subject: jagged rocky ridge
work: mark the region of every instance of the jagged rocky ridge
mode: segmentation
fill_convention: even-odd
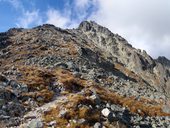
[[[117,34],[114,34],[106,28],[101,26],[94,22],[83,21],[77,29],[63,29],[47,24],[30,29],[21,29],[15,28],[0,34],[0,119],[2,127],[28,127],[32,128],[37,127],[93,127],[97,128],[104,127],[136,127],[147,128],[156,127],[167,128],[170,124],[170,78],[170,61],[164,57],[160,57],[155,60],[145,52],[134,48],[123,38]]]

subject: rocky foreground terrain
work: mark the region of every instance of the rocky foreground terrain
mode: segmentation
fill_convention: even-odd
[[[138,49],[133,48],[125,39],[92,21],[84,21],[75,29],[63,29],[47,24],[30,29],[14,28],[0,34],[0,128],[78,128],[170,128],[170,61],[164,57],[158,57],[158,59],[154,59],[145,52]]]

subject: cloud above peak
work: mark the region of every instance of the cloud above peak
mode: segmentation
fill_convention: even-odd
[[[119,34],[126,38],[133,46],[137,48],[144,49],[150,54],[154,57],[156,57],[160,55],[162,55],[166,56],[170,58],[169,50],[170,46],[170,30],[167,28],[170,28],[170,14],[169,16],[170,8],[170,1],[168,0],[160,1],[162,0],[134,0],[114,0],[110,1],[102,0],[97,0],[98,2],[98,10],[89,17],[89,19],[93,19],[94,20],[100,24],[109,28],[111,31]]]
[[[39,14],[39,11],[38,10],[34,10],[32,11],[27,11],[22,14],[22,17],[19,17],[17,23],[16,22],[17,27],[20,27],[27,28],[32,24],[37,25],[42,24],[42,20]]]
[[[74,1],[76,6],[76,7],[80,8],[84,8],[88,6],[90,1],[88,0],[76,0]]]
[[[35,3],[39,1],[39,4],[43,4],[40,0],[34,1],[32,0],[24,4],[22,3],[25,1],[17,0],[0,0],[0,2],[8,2],[14,8],[19,11],[21,11],[21,15],[16,18],[16,25],[19,27],[23,27],[27,28],[35,26],[40,24],[47,23],[52,24],[58,27],[67,28],[74,28],[78,26],[81,21],[86,20],[92,20],[110,29],[113,33],[117,33],[130,42],[134,47],[145,50],[153,57],[155,58],[159,56],[165,56],[170,59],[169,49],[170,47],[170,14],[169,16],[170,8],[170,1],[168,0],[107,0],[60,0],[54,1],[54,6],[51,2],[45,1],[47,5],[44,4],[40,6]],[[34,6],[30,7],[28,8],[24,7],[32,2]],[[42,9],[41,6],[47,6]]]
[[[69,25],[68,24],[70,21],[69,15],[61,15],[63,14],[59,11],[51,8],[47,11],[46,16],[47,14],[47,19],[46,23],[51,24],[52,24],[59,27],[65,28]]]

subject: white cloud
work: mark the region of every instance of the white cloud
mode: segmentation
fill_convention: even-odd
[[[78,20],[81,21],[86,19],[89,14],[91,10],[90,9],[91,7],[95,8],[95,6],[93,5],[95,5],[97,0],[74,0],[73,4],[74,3],[73,7],[74,5],[73,12],[74,13],[75,13],[77,17]]]
[[[31,25],[33,24],[34,25],[38,25],[42,23],[42,20],[40,16],[39,15],[39,11],[38,10],[35,10],[31,11],[27,11],[23,13],[22,18],[21,16],[18,20],[18,23],[16,25],[19,27],[27,28]]]
[[[1,1],[8,2],[11,6],[12,4],[12,8],[13,7],[16,9],[22,11],[20,12],[24,12],[24,7],[21,1],[19,0],[3,0]]]
[[[91,0],[75,0],[75,2],[74,0],[76,7],[80,8],[84,8],[88,6],[90,1]]]
[[[68,25],[70,21],[70,20],[69,16],[65,16],[61,14],[63,13],[61,13],[57,10],[53,9],[50,9],[48,10],[46,16],[47,14],[47,19],[46,23],[56,25],[54,26],[66,28]]]
[[[45,22],[45,23],[52,24],[58,27],[65,28],[76,28],[82,20],[84,20],[87,14],[86,9],[88,8],[72,8],[74,5],[74,7],[78,5],[75,5],[75,2],[73,2],[73,5],[68,5],[70,4],[66,3],[63,9],[64,10],[58,10],[53,8],[49,8],[47,11],[46,15],[47,19]]]
[[[31,26],[38,25],[42,23],[42,19],[39,14],[39,11],[37,9],[33,9],[30,11],[31,10],[26,10],[21,0],[3,0],[1,1],[9,3],[12,7],[16,9],[16,11],[20,12],[20,14],[18,18],[17,16],[16,22],[17,23],[15,23],[17,27],[29,28]]]
[[[9,4],[10,2],[11,4],[14,8],[18,8],[22,7],[22,5],[19,0],[8,0]]]
[[[117,33],[123,36],[124,37],[137,48],[144,49],[154,57],[156,57],[159,55],[164,55],[170,58],[169,50],[170,46],[170,29],[169,31],[170,25],[170,14],[169,16],[170,8],[170,1],[168,0],[163,0],[165,1],[159,0],[108,0],[110,1],[102,0],[97,0],[97,4],[96,5],[98,9],[96,12],[92,12],[91,16],[87,19],[92,20],[94,20],[100,24],[109,28],[112,32]]]

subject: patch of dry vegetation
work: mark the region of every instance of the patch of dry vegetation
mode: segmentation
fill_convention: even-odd
[[[127,107],[130,111],[132,113],[138,113],[140,115],[145,116],[143,115],[148,116],[170,116],[170,113],[164,113],[162,110],[162,106],[163,108],[162,104],[159,103],[153,100],[151,103],[149,99],[148,100],[144,99],[136,100],[135,97],[126,97],[120,96],[120,95],[113,92],[105,89],[96,85],[95,87],[96,91],[99,95],[101,99],[108,101],[109,101],[114,104],[118,104],[122,106]],[[93,86],[92,88],[94,88]]]
[[[117,65],[116,63],[114,68],[122,72],[127,76],[134,79],[140,83],[143,84],[144,80],[143,82],[142,78],[137,75],[133,72],[128,69],[120,64],[117,63]]]
[[[28,96],[34,98],[36,99],[34,100],[38,100],[38,98],[41,98],[41,101],[38,102],[46,102],[50,101],[53,97],[54,96],[54,92],[48,88],[53,84],[53,83],[55,80],[56,79],[54,75],[47,70],[41,70],[40,68],[34,67],[20,67],[19,70],[22,74],[22,76],[19,80],[19,82],[26,84],[28,87],[29,92],[27,93],[23,93],[22,96]]]
[[[78,55],[77,54],[76,44],[75,46],[75,44],[71,42],[67,42],[66,44],[61,44],[61,46],[60,44],[61,48],[67,49],[67,51],[65,54],[67,55],[63,57],[65,57],[69,55],[74,56]]]
[[[57,127],[65,127],[69,124],[70,124],[69,128],[89,128],[91,125],[100,120],[100,112],[99,110],[88,107],[86,107],[90,105],[94,107],[95,105],[93,101],[79,94],[70,94],[72,95],[68,95],[68,99],[70,99],[66,102],[64,102],[60,104],[57,104],[56,108],[53,108],[49,111],[44,113],[44,119],[47,123],[51,121],[56,120],[57,124]],[[65,109],[66,111],[66,113],[65,114],[61,116],[60,113],[61,109],[62,110]],[[78,121],[80,119],[85,119],[86,121],[82,123],[79,124]],[[76,122],[72,120],[76,120],[78,122]],[[82,106],[79,106],[80,105]]]
[[[20,81],[27,84],[30,90],[33,90],[33,94],[32,92],[24,95],[31,95],[37,97],[39,96],[44,97],[45,101],[42,102],[47,102],[51,100],[54,95],[54,92],[50,91],[48,88],[52,82],[57,81],[61,84],[59,85],[64,88],[64,93],[61,93],[61,95],[65,95],[69,100],[68,101],[61,104],[57,104],[56,106],[57,107],[52,109],[44,114],[44,118],[46,122],[51,122],[49,121],[56,120],[57,122],[57,126],[64,126],[68,125],[68,121],[70,124],[70,127],[74,127],[72,128],[79,127],[90,127],[94,122],[99,121],[101,115],[100,110],[86,107],[84,106],[92,105],[90,106],[95,107],[94,101],[93,101],[87,98],[92,94],[92,93],[94,89],[103,102],[108,101],[106,102],[111,102],[113,104],[117,104],[128,108],[131,113],[137,113],[140,115],[145,116],[143,115],[152,116],[170,116],[170,114],[168,113],[164,113],[162,110],[162,104],[152,100],[141,98],[140,100],[136,100],[135,97],[125,97],[118,94],[102,87],[98,85],[94,82],[93,81],[89,81],[74,77],[71,72],[61,69],[56,69],[52,71],[46,69],[42,69],[35,67],[20,67],[20,71],[21,71],[23,75]],[[73,119],[81,119],[83,118],[88,121],[82,125],[79,124],[74,122],[70,122]],[[59,112],[64,108],[68,111],[67,112],[63,117],[59,116]],[[83,89],[83,94],[80,95],[78,92],[81,92]],[[82,106],[81,107],[78,105],[82,104]]]
[[[170,114],[162,112],[162,104],[157,102],[153,100],[145,99],[136,100],[135,97],[125,97],[121,96],[118,94],[102,87],[91,81],[87,81],[82,79],[76,78],[71,74],[71,72],[61,69],[57,69],[53,71],[43,70],[40,69],[36,67],[37,68],[22,68],[21,70],[24,74],[25,75],[21,81],[21,82],[26,83],[29,87],[35,91],[38,91],[37,95],[43,96],[44,97],[48,100],[52,99],[53,94],[52,92],[48,90],[48,85],[49,87],[52,81],[58,80],[58,81],[64,88],[67,93],[71,93],[76,94],[76,92],[80,92],[83,89],[85,89],[87,93],[84,94],[88,96],[90,91],[91,93],[91,90],[95,90],[99,95],[99,97],[105,101],[109,101],[113,103],[114,104],[118,104],[127,107],[133,113],[137,113],[141,115],[156,116],[169,116]]]
[[[99,86],[100,85],[95,85],[97,84],[93,82],[92,81],[90,86],[87,85],[91,82],[89,82],[76,78],[75,78],[69,73],[70,78],[66,75],[68,75],[66,72],[65,76],[70,79],[67,79],[67,81],[64,77],[60,77],[62,78],[61,81],[64,85],[65,84],[64,82],[68,83],[66,84],[71,83],[75,80],[80,85],[84,86],[86,89],[91,90],[95,90],[103,100],[112,102],[114,104],[118,104],[127,107],[133,113],[137,113],[141,115],[156,116],[170,116],[170,114],[162,112],[162,104],[157,102],[156,101],[142,98],[140,100],[136,100],[135,97],[125,97],[121,96],[118,94],[109,90]]]

